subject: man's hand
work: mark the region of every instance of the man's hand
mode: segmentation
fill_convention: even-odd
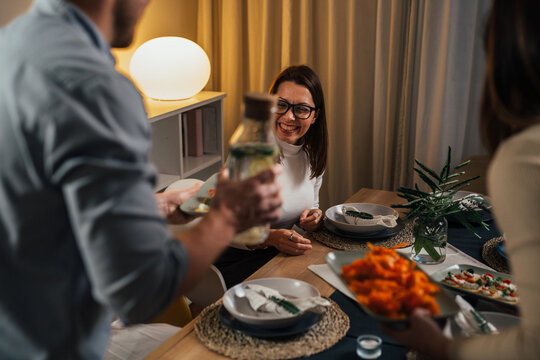
[[[439,327],[433,320],[428,310],[421,308],[416,308],[410,316],[410,327],[403,330],[396,330],[387,325],[380,324],[383,331],[397,340],[403,345],[418,351],[422,354],[427,356],[431,359],[438,360],[447,360],[447,351],[450,340],[443,335],[442,331]]]
[[[196,183],[190,187],[185,189],[169,191],[155,194],[158,207],[162,215],[167,219],[170,224],[184,224],[194,219],[194,217],[180,211],[179,206],[190,197],[196,194],[200,187],[200,184]]]
[[[236,232],[240,232],[251,227],[264,224],[278,219],[280,215],[280,209],[282,202],[280,194],[280,186],[275,181],[276,177],[283,170],[279,164],[273,167],[245,180],[239,181],[230,181],[228,168],[221,170],[218,176],[216,191],[211,203],[210,212],[219,212],[225,217],[226,221],[234,227]]]
[[[189,256],[189,266],[187,274],[180,291],[185,291],[195,284],[208,267],[231,242],[235,234],[253,226],[267,223],[279,219],[281,203],[280,187],[274,180],[282,170],[281,165],[276,165],[271,168],[260,173],[248,179],[240,181],[230,181],[228,169],[222,169],[218,175],[216,191],[210,205],[210,211],[202,217],[200,221],[192,227],[181,233],[175,235],[186,246]]]

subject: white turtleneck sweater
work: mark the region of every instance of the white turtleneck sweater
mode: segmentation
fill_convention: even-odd
[[[319,191],[322,184],[322,175],[318,177],[310,179],[311,170],[308,158],[306,154],[303,150],[303,145],[294,145],[281,141],[276,136],[276,140],[281,150],[282,154],[281,163],[284,169],[283,173],[277,178],[277,182],[282,185],[281,194],[283,203],[281,209],[281,216],[279,220],[271,224],[272,229],[281,229],[285,228],[290,229],[298,220],[303,210],[319,208]]]

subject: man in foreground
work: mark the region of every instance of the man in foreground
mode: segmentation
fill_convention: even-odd
[[[148,0],[37,0],[29,12],[0,30],[0,169],[0,358],[101,358],[108,343],[110,323],[115,313],[126,324],[148,321],[157,315],[180,294],[191,287],[238,232],[249,227],[277,219],[281,202],[278,185],[274,182],[278,169],[274,168],[244,182],[229,182],[227,171],[221,171],[209,214],[177,239],[169,237],[167,225],[157,206],[153,190],[155,171],[148,161],[150,145],[150,128],[140,95],[128,80],[116,72],[109,46],[124,47],[130,44],[135,26]],[[160,196],[160,207],[167,218],[177,218],[174,196]]]

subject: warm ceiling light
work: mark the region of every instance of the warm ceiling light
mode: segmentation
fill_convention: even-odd
[[[148,97],[159,100],[177,100],[189,98],[202,90],[208,81],[210,74],[210,63],[208,57],[202,48],[194,42],[180,37],[160,37],[148,41],[141,45],[134,53],[131,59],[129,69],[130,73],[142,91]]]

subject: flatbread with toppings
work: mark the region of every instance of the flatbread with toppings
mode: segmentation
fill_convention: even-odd
[[[509,279],[498,276],[495,276],[488,272],[481,274],[475,273],[474,268],[454,272],[449,270],[442,282],[453,287],[456,287],[466,291],[475,293],[494,299],[513,304],[517,304],[519,300],[517,286]]]

